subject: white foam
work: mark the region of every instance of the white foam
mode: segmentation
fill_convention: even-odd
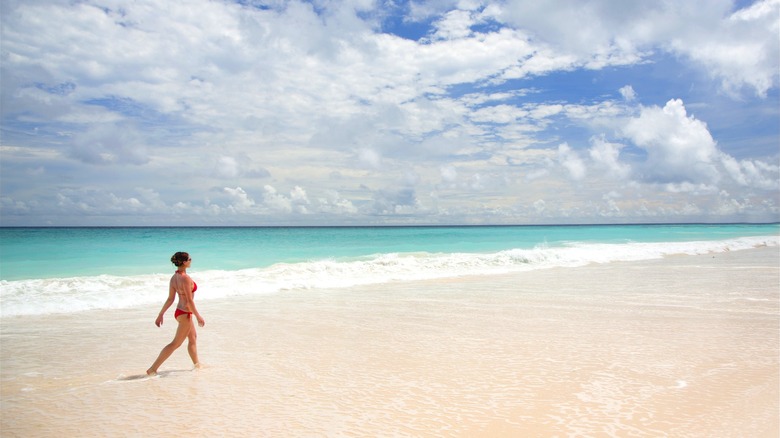
[[[571,243],[563,247],[539,247],[532,249],[515,249],[493,253],[393,253],[348,260],[317,260],[299,263],[280,263],[269,267],[234,271],[192,271],[191,274],[199,286],[196,298],[200,300],[216,299],[234,295],[267,294],[293,289],[336,288],[391,282],[442,278],[466,275],[488,275],[554,267],[574,267],[588,264],[655,259],[674,254],[695,254],[718,253],[753,248],[759,246],[780,246],[780,236],[761,236],[718,241],[606,244],[589,244]],[[84,277],[7,281],[0,281],[0,313],[1,317],[75,312],[97,309],[117,309],[163,302],[167,293],[169,273],[124,277],[107,275]]]
[[[21,315],[33,315],[76,312],[95,309],[120,309],[153,302],[162,302],[159,295],[166,294],[169,275],[157,274],[125,277],[106,275],[87,277],[59,278],[9,281],[0,281],[0,313],[3,317]]]

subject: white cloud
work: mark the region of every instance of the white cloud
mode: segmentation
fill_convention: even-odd
[[[648,180],[654,182],[715,182],[719,177],[713,161],[718,157],[716,144],[709,132],[705,123],[687,115],[683,102],[678,99],[671,99],[663,108],[655,107],[643,107],[639,116],[629,120],[623,128],[622,133],[633,143],[647,152],[647,162],[642,171]]]
[[[732,157],[726,154],[721,154],[720,157],[721,162],[729,176],[740,185],[758,188],[768,190],[776,190],[780,189],[780,165],[776,164],[770,164],[757,160],[743,160],[739,161]]]
[[[223,155],[218,156],[214,163],[214,167],[211,173],[214,177],[221,179],[228,179],[232,180],[240,178],[252,179],[269,177],[270,173],[264,168],[255,166],[252,159],[245,153],[239,153],[237,156]]]
[[[305,190],[299,186],[295,186],[290,193],[290,202],[293,207],[295,212],[303,214],[309,214],[308,206],[310,203]]]
[[[664,185],[665,190],[671,193],[700,194],[708,194],[717,193],[718,191],[716,186],[700,183],[696,184],[688,181],[684,181],[679,183],[668,183]]]
[[[240,187],[231,188],[229,187],[225,187],[223,192],[227,193],[231,200],[231,203],[228,207],[231,211],[244,212],[251,210],[255,205],[255,201],[249,197],[249,195]]]
[[[591,147],[589,151],[589,155],[593,162],[605,169],[611,175],[620,179],[626,178],[630,174],[631,170],[628,164],[621,162],[620,157],[620,151],[625,145],[615,143],[611,143],[605,140],[604,136],[591,138]]]
[[[239,169],[237,161],[233,157],[225,156],[220,156],[217,161],[216,166],[216,172],[217,176],[224,178],[236,178],[239,174]]]
[[[319,206],[319,211],[323,213],[341,215],[352,215],[358,213],[358,210],[350,200],[343,198],[336,190],[329,190],[324,193],[324,197],[317,199]]]
[[[457,170],[454,166],[448,165],[444,165],[446,166],[441,166],[440,171],[442,181],[446,183],[452,183],[456,182],[458,175]]]
[[[534,119],[543,119],[551,117],[560,113],[564,110],[564,106],[559,104],[542,104],[538,105],[534,105],[532,110],[530,112],[530,117]]]
[[[57,205],[66,215],[75,214],[86,214],[111,215],[126,214],[133,215],[140,212],[150,212],[150,206],[141,202],[137,197],[117,195],[109,191],[96,188],[83,188],[79,189],[62,189],[56,195]]]
[[[373,202],[371,213],[379,215],[393,215],[398,214],[403,215],[416,213],[420,206],[414,188],[410,187],[403,187],[403,188],[387,190],[379,190],[374,193]]]
[[[717,31],[702,35],[695,35],[688,41],[681,42],[675,41],[672,44],[675,49],[686,54],[709,70],[714,75],[721,78],[723,89],[733,94],[738,94],[743,87],[752,88],[759,96],[765,96],[770,87],[777,85],[780,72],[777,67],[780,62],[780,0],[760,0],[746,8],[735,12],[722,22],[722,26],[718,26]]]
[[[533,207],[534,209],[537,214],[541,214],[544,213],[546,207],[546,203],[544,200],[540,199],[535,201],[534,200]]]
[[[291,213],[293,210],[292,203],[290,199],[278,193],[274,187],[270,185],[264,185],[263,201],[264,205],[272,211],[276,211],[286,213]]]
[[[472,34],[471,27],[474,23],[470,12],[458,9],[445,13],[444,17],[434,24],[436,30],[434,36],[435,38],[445,40],[469,37]]]
[[[380,154],[376,151],[372,149],[364,148],[359,151],[358,156],[360,161],[373,168],[379,168],[382,162],[382,158]]]
[[[117,163],[139,165],[147,163],[150,158],[142,135],[130,124],[98,124],[92,125],[84,132],[74,135],[69,155],[74,158],[92,164],[100,164]]]
[[[585,178],[586,174],[586,167],[583,161],[577,152],[571,148],[565,143],[558,146],[558,162],[566,169],[573,180],[581,180]]]
[[[624,99],[625,100],[629,102],[634,101],[637,97],[636,93],[631,85],[627,85],[625,86],[620,88],[619,91],[621,95]]]
[[[733,2],[726,0],[712,0],[697,2],[626,2],[617,0],[596,0],[585,3],[575,0],[559,0],[544,2],[529,2],[521,0],[508,0],[501,9],[499,19],[525,30],[548,45],[548,53],[543,59],[557,70],[567,65],[582,65],[592,68],[636,63],[649,56],[654,48],[659,48],[688,58],[721,80],[724,90],[737,93],[744,85],[763,97],[770,87],[777,86],[780,75],[777,68],[780,56],[780,41],[777,37],[780,27],[780,2],[776,0],[761,0],[745,9],[729,14]]]
[[[480,108],[472,112],[470,116],[471,120],[475,122],[487,122],[505,124],[512,123],[525,117],[528,115],[527,111],[512,105],[501,105],[489,106]]]

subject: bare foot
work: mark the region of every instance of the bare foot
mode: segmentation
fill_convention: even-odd
[[[202,367],[202,366],[199,362],[194,364],[194,369],[201,369]]]
[[[149,376],[156,376],[157,374],[157,372],[152,370],[151,368],[147,370],[146,373]]]

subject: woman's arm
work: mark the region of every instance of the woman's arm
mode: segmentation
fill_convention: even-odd
[[[201,316],[196,308],[193,300],[191,300],[190,304],[192,304],[190,308],[197,320],[200,327],[203,327],[205,324],[205,319]]]
[[[163,306],[154,324],[159,327],[163,324],[163,318],[164,314],[173,303],[175,296],[175,290],[173,286],[172,281],[169,285],[169,293],[168,297]]]

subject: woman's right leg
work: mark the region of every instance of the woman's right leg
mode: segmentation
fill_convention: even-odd
[[[156,374],[159,367],[187,338],[191,327],[191,322],[188,317],[189,315],[185,314],[179,316],[177,319],[178,325],[176,333],[173,341],[164,347],[161,351],[158,357],[153,364],[147,371],[148,376]]]

